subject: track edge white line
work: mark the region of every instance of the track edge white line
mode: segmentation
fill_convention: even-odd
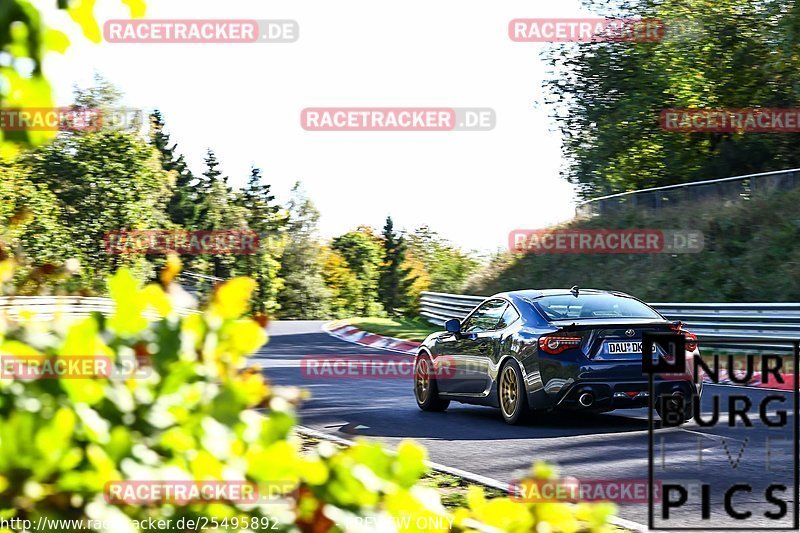
[[[425,465],[434,470],[448,474],[457,476],[479,484],[509,493],[509,485],[498,480],[457,468],[426,460]],[[348,446],[355,445],[354,441],[333,435],[300,425],[296,425],[295,429],[298,433]],[[647,526],[639,523],[615,516],[611,516],[609,521],[612,525],[630,530],[638,533],[648,531]]]

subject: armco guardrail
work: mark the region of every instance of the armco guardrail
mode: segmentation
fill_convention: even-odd
[[[653,303],[652,306],[669,319],[682,321],[689,330],[698,335],[701,340],[709,341],[718,340],[739,340],[746,341],[749,348],[769,348],[771,345],[758,345],[756,341],[795,338],[800,338],[800,303]],[[430,292],[423,292],[421,299],[421,315],[433,324],[442,325],[445,320],[452,318],[462,318],[487,297]]]
[[[111,299],[99,297],[53,296],[20,296],[16,297],[0,297],[0,314],[12,319],[17,319],[29,312],[34,320],[41,321],[48,321],[58,316],[63,316],[71,319],[85,317],[94,312],[98,312],[104,315],[109,315],[113,313],[115,305]],[[182,316],[186,316],[197,311],[190,309],[178,309],[177,313]],[[149,318],[156,318],[157,314],[145,312],[145,316]]]
[[[223,282],[223,278],[186,271],[182,271],[179,275],[177,279],[184,289],[195,297],[198,298],[212,289],[214,285]]]
[[[633,207],[651,210],[703,201],[712,201],[719,202],[747,200],[760,193],[778,190],[790,190],[800,186],[800,169],[789,169],[784,170],[684,183],[613,194],[584,201],[576,205],[576,216],[583,217],[615,212],[624,207]]]
[[[438,325],[443,325],[446,320],[453,318],[463,318],[474,308],[486,298],[484,297],[432,292],[421,292],[421,299],[420,314],[427,319],[430,323]]]
[[[48,321],[59,315],[67,316],[71,319],[89,316],[92,312],[98,312],[104,315],[111,315],[114,310],[114,304],[111,299],[102,297],[58,296],[16,296],[14,297],[0,297],[0,314],[13,319],[19,318],[21,314],[28,313],[34,314],[34,320]],[[224,281],[223,278],[205,275],[187,271],[182,271],[178,277],[189,292],[197,292],[192,283],[201,282],[207,283],[212,285]],[[187,316],[199,311],[189,308],[179,308],[176,313],[181,316]],[[158,317],[156,313],[145,311],[145,317],[154,319]]]

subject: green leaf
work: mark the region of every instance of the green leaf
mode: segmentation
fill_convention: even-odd
[[[45,32],[44,41],[45,50],[64,54],[70,45],[70,41],[66,34],[57,30],[49,29]]]
[[[123,4],[127,5],[129,9],[132,18],[140,18],[144,16],[146,12],[146,2],[143,0],[121,0]]]
[[[148,327],[148,320],[142,315],[148,301],[140,296],[140,283],[128,269],[121,269],[109,282],[109,294],[115,304],[114,314],[109,320],[109,327],[123,337],[136,335]]]
[[[67,10],[70,16],[81,28],[86,38],[95,43],[100,43],[102,39],[100,28],[94,15],[94,8],[97,0],[77,0],[77,3],[73,5]]]

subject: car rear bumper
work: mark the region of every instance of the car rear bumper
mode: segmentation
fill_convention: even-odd
[[[575,382],[563,390],[556,397],[551,398],[552,408],[586,410],[605,410],[648,407],[649,403],[649,384],[647,380],[627,381],[605,381],[584,380]],[[654,381],[653,387],[655,398],[666,395],[682,395],[686,398],[691,398],[696,395],[700,395],[702,391],[702,385],[698,385],[689,379],[673,380],[659,380]]]

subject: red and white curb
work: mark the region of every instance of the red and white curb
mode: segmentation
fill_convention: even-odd
[[[415,355],[421,343],[417,342],[380,335],[367,332],[349,324],[343,320],[327,322],[321,328],[330,335],[345,341],[368,347],[391,351],[411,355]]]

